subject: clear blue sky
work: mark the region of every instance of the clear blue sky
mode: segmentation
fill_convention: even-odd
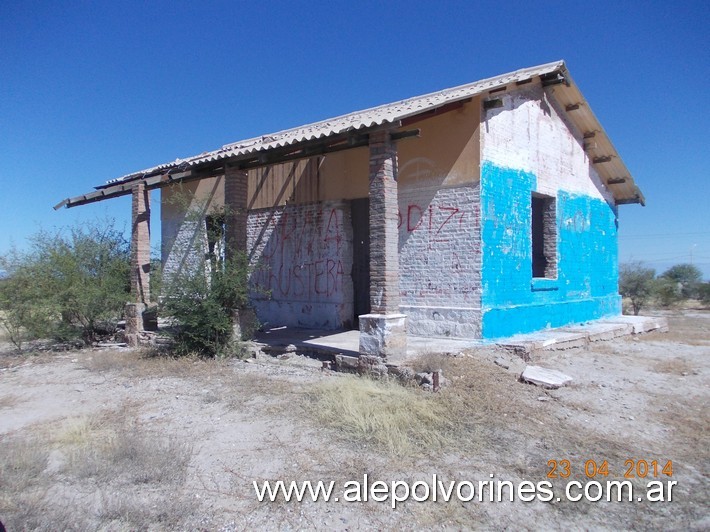
[[[647,208],[634,205],[620,207],[620,258],[643,260],[660,271],[675,263],[693,260],[710,279],[709,94],[710,2],[627,1],[563,2],[367,2],[211,2],[196,2],[67,2],[35,1],[3,2],[0,12],[0,254],[41,227],[65,226],[79,220],[110,216],[128,226],[131,200],[123,198],[69,210],[52,211],[52,206],[65,197],[78,195],[109,179],[164,162],[210,150],[233,141],[563,58],[647,198]],[[154,216],[154,235],[158,234],[158,216]]]

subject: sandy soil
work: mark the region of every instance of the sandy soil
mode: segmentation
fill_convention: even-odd
[[[360,441],[347,441],[337,430],[320,425],[313,411],[312,392],[324,383],[350,378],[320,369],[320,362],[296,356],[284,361],[264,356],[249,360],[210,361],[146,359],[139,353],[114,349],[94,349],[67,353],[16,356],[5,343],[0,356],[0,458],[6,478],[0,477],[0,518],[10,529],[200,529],[204,530],[414,528],[473,529],[710,529],[709,483],[710,311],[668,312],[671,331],[596,343],[584,348],[546,353],[534,362],[574,377],[572,385],[552,391],[516,382],[524,363],[489,348],[465,353],[442,365],[449,384],[440,394],[465,403],[455,446],[396,455]],[[550,470],[549,460],[569,460],[572,474],[568,479],[552,479],[557,496],[568,480],[586,481],[583,468],[586,460],[608,461],[609,479],[622,479],[628,460],[674,464],[672,478],[659,473],[657,480],[677,480],[672,502],[571,502],[566,500],[545,502],[405,502],[394,510],[385,502],[257,502],[252,484],[253,480],[336,480],[336,487],[367,474],[376,480],[430,481],[432,474],[447,480],[478,480],[543,481]],[[119,439],[123,433],[147,435],[140,445],[161,442],[163,452],[187,452],[186,470],[165,480],[126,481],[121,475],[127,464],[115,458],[116,471],[108,475],[83,471],[80,450]],[[20,464],[42,463],[23,478]],[[638,487],[653,477],[633,480]],[[28,448],[38,451],[25,461]],[[505,359],[508,370],[494,363]],[[168,445],[178,441],[181,451]]]

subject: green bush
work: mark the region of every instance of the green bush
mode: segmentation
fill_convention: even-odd
[[[88,344],[94,342],[107,324],[120,318],[130,291],[130,247],[122,232],[116,229],[113,219],[74,226],[62,231],[40,231],[30,238],[28,251],[22,252],[15,249],[0,259],[0,266],[9,274],[0,287],[0,311],[3,315],[2,324],[17,347],[21,348],[22,342],[34,338],[52,338],[63,340],[80,337]]]
[[[151,258],[150,265],[150,296],[151,302],[156,303],[159,301],[159,297],[162,292],[162,262],[160,258]]]
[[[634,315],[638,315],[641,309],[647,302],[651,296],[653,291],[653,282],[655,275],[655,269],[644,267],[641,262],[628,262],[620,265],[619,276],[619,291],[622,296],[630,299]]]
[[[25,342],[47,335],[56,313],[52,305],[44,299],[41,287],[36,284],[31,276],[23,271],[18,271],[11,276],[0,281],[0,325],[5,330],[10,341],[20,350]]]
[[[213,207],[207,201],[196,198],[192,192],[177,187],[168,201],[177,209],[184,212],[183,225],[190,228],[194,236],[190,240],[175,244],[185,258],[177,269],[163,271],[160,313],[174,320],[174,350],[177,355],[195,354],[208,357],[233,355],[239,348],[241,338],[234,338],[234,315],[248,306],[249,290],[250,261],[246,252],[238,251],[228,255],[226,251],[226,224],[230,216],[229,208],[225,206]]]
[[[653,294],[658,304],[663,307],[671,307],[684,299],[678,282],[668,278],[660,277],[653,281]]]
[[[710,305],[710,282],[703,282],[698,287],[698,296],[700,300],[703,304]]]
[[[194,354],[208,357],[225,356],[235,351],[236,343],[241,339],[233,337],[233,313],[247,306],[249,289],[248,284],[249,264],[248,257],[243,253],[239,253],[229,260],[221,262],[209,273],[209,269],[187,268],[170,279],[169,288],[162,300],[161,313],[176,320],[177,325],[174,337],[176,355]]]

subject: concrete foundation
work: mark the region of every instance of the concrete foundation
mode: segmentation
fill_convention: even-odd
[[[359,316],[360,331],[359,348],[359,353],[363,355],[378,356],[384,358],[405,356],[407,351],[406,316],[402,314],[367,314]]]

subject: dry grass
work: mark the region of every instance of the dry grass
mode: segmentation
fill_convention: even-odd
[[[308,411],[321,423],[340,432],[344,439],[355,444],[368,443],[378,450],[400,455],[420,455],[436,453],[443,449],[454,449],[458,452],[474,455],[491,446],[507,445],[521,431],[525,438],[534,436],[544,418],[543,406],[536,399],[540,391],[516,383],[514,376],[489,362],[476,358],[428,354],[410,364],[419,372],[441,368],[449,384],[439,393],[424,392],[414,387],[405,387],[392,382],[375,381],[351,376],[317,386],[309,395]],[[508,430],[497,430],[503,420]],[[511,386],[516,387],[516,393],[511,393]]]
[[[34,484],[47,465],[49,454],[49,450],[45,444],[37,439],[24,440],[16,439],[0,440],[0,474],[2,494],[0,500],[14,493],[20,493]]]
[[[93,350],[83,354],[80,360],[83,367],[91,371],[102,373],[116,372],[121,375],[133,378],[168,377],[200,377],[220,374],[229,362],[223,359],[207,359],[196,357],[173,357],[156,353],[155,351],[138,349],[109,349],[107,350]]]
[[[703,464],[710,460],[705,444],[709,425],[702,348],[686,348],[707,342],[709,319],[695,318],[679,322],[676,341],[670,334],[655,333],[598,344],[589,349],[566,353],[571,359],[594,356],[604,347],[611,356],[598,358],[610,375],[623,374],[627,364],[640,378],[611,379],[604,403],[598,402],[603,390],[581,373],[579,380],[565,390],[549,391],[517,382],[517,374],[493,364],[496,353],[488,348],[459,357],[428,354],[412,364],[416,371],[442,370],[447,383],[439,393],[424,392],[417,388],[293,366],[263,358],[250,362],[151,358],[140,352],[88,350],[74,355],[88,371],[70,371],[71,378],[89,378],[107,394],[128,384],[135,402],[126,407],[54,423],[39,438],[36,426],[22,439],[37,458],[9,459],[0,440],[0,478],[5,479],[4,463],[20,463],[11,483],[22,491],[0,485],[0,517],[14,529],[75,529],[132,530],[267,528],[451,528],[525,528],[542,521],[547,529],[652,528],[663,522],[676,529],[698,528],[708,510],[701,497],[705,482]],[[366,474],[372,479],[429,480],[434,472],[443,480],[486,480],[489,474],[513,482],[545,479],[549,459],[569,459],[577,466],[573,480],[586,481],[579,467],[589,458],[609,460],[611,481],[623,473],[624,460],[635,457],[673,459],[680,482],[677,503],[618,505],[582,503],[518,504],[403,503],[394,513],[382,503],[344,504],[256,504],[250,482],[263,479],[356,481]],[[212,431],[215,422],[223,430],[253,420],[259,427],[252,437],[235,432],[234,438]],[[194,462],[190,447],[174,443],[185,427],[195,440]],[[643,403],[618,406],[641,391]],[[556,495],[564,499],[562,480],[554,483]],[[566,357],[550,355],[553,365]],[[683,382],[685,398],[674,384]],[[312,425],[328,428],[316,433]]]
[[[674,442],[674,450],[676,454],[682,453],[690,457],[698,458],[700,463],[710,463],[710,448],[707,443],[710,432],[710,405],[706,399],[699,395],[669,401],[661,396],[654,399],[654,407],[658,420],[668,428]]]
[[[80,479],[94,479],[100,483],[110,482],[128,485],[152,483],[177,483],[182,481],[193,451],[190,445],[179,440],[169,439],[153,434],[134,421],[133,410],[135,406],[127,405],[118,410],[109,410],[94,416],[70,420],[54,439],[55,443],[66,452],[67,456],[62,472],[69,477]]]
[[[690,374],[695,371],[694,367],[687,359],[680,357],[674,357],[674,358],[657,362],[654,366],[654,370],[660,373],[664,373],[681,376],[685,376]]]
[[[70,418],[64,421],[51,436],[54,444],[60,448],[64,447],[86,445],[94,441],[109,431],[103,419],[99,416],[85,416],[74,418]]]
[[[396,383],[349,376],[316,386],[310,395],[313,405],[311,410],[320,422],[339,431],[345,439],[366,442],[393,455],[409,454],[420,449],[439,449],[449,443],[447,436],[451,423],[443,406],[431,395],[409,388],[404,388]]]
[[[449,384],[439,393],[424,392],[395,384],[354,377],[343,378],[317,386],[309,396],[308,410],[315,419],[339,435],[345,446],[363,458],[348,468],[344,462],[341,472],[348,480],[360,478],[365,471],[373,478],[407,478],[411,481],[430,478],[432,473],[449,480],[485,480],[493,472],[497,478],[515,481],[546,478],[548,459],[564,457],[579,465],[602,452],[610,464],[623,464],[625,459],[639,453],[638,445],[621,433],[618,439],[570,421],[563,407],[549,394],[537,387],[518,383],[515,375],[483,359],[478,353],[475,358],[427,356],[413,365],[422,371],[442,367]],[[498,510],[498,506],[472,505],[441,502],[424,506],[405,503],[402,510],[416,517],[416,523],[422,527],[469,528],[472,522],[486,522]],[[560,522],[570,522],[579,518],[580,513],[588,513],[590,525],[605,523],[605,507],[601,505],[563,502],[555,505],[548,517],[550,528],[557,528]],[[556,495],[564,499],[562,482],[555,483]],[[301,476],[314,473],[305,464],[301,469]],[[384,464],[378,464],[377,458],[384,455],[390,459]],[[540,396],[546,396],[548,401],[537,401]]]
[[[635,341],[646,342],[653,342],[657,341],[668,342],[675,342],[686,345],[693,346],[710,346],[710,313],[697,309],[696,314],[704,314],[707,316],[703,318],[688,319],[682,312],[675,312],[667,317],[669,328],[668,333],[653,333],[634,336]]]
[[[175,497],[174,492],[182,487],[192,454],[190,444],[153,433],[131,420],[133,412],[131,406],[115,410],[108,410],[96,415],[71,419],[33,428],[34,437],[1,442],[0,451],[0,513],[9,529],[66,530],[97,529],[123,530],[152,529],[157,524],[168,529],[180,526],[181,521],[189,517],[193,505],[189,498]],[[60,478],[62,489],[56,492]]]
[[[67,476],[78,479],[93,479],[101,483],[110,482],[127,485],[155,483],[160,484],[182,482],[192,451],[191,447],[184,443],[155,436],[145,432],[122,428],[115,431],[110,438],[93,442],[73,449],[70,453],[63,472]]]

